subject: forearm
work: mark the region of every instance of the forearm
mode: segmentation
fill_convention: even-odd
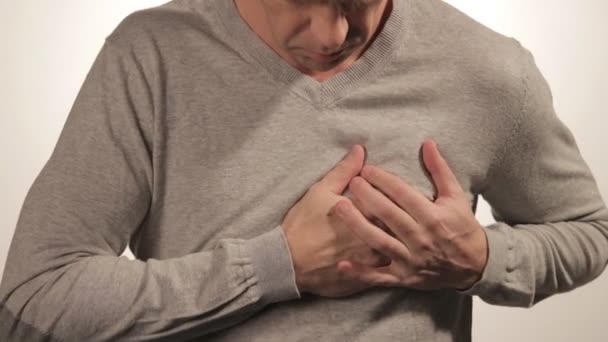
[[[486,228],[490,249],[489,258],[481,280],[465,293],[479,296],[486,302],[499,305],[528,307],[554,294],[571,290],[588,282],[597,277],[604,269],[608,261],[608,223],[605,209],[595,215],[597,219],[538,224],[520,224],[512,227],[504,223],[496,223]]]
[[[19,252],[30,248],[23,248],[17,243],[12,246],[0,294],[3,321],[0,327],[0,341],[26,340],[31,341],[42,340],[45,334],[59,340],[85,340],[90,341],[168,339],[175,341],[202,335],[237,324],[270,303],[296,298],[300,296],[293,280],[293,273],[280,227],[251,240],[222,240],[213,251],[200,252],[168,260],[132,260],[114,255],[83,255],[75,253],[70,257],[63,256],[63,265],[40,273],[30,271],[36,269],[40,256]],[[44,264],[53,265],[53,260],[45,260]],[[43,254],[61,254],[57,250]],[[268,248],[269,244],[277,248]]]
[[[592,172],[580,152],[573,134],[556,115],[549,86],[537,67],[530,52],[522,48],[522,78],[524,89],[520,112],[514,114],[512,125],[504,128],[505,134],[492,167],[488,173],[485,186],[480,193],[489,203],[497,223],[487,227],[489,246],[489,259],[481,280],[466,293],[474,294],[491,303],[516,306],[529,306],[555,293],[567,291],[588,282],[600,274],[608,261],[608,212]]]

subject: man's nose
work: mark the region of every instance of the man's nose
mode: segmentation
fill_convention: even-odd
[[[312,17],[310,25],[310,28],[313,34],[319,43],[320,52],[327,54],[330,54],[338,51],[342,47],[348,33],[349,25],[347,18],[338,10],[331,6],[319,6],[318,11]]]

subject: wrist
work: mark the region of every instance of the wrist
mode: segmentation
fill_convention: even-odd
[[[465,291],[469,289],[482,279],[484,271],[487,265],[489,254],[489,246],[487,236],[484,229],[480,228],[476,245],[477,245],[476,251],[473,255],[472,266],[470,274],[464,278],[462,282],[456,289],[460,291]]]
[[[307,281],[303,279],[304,278],[296,273],[296,285],[298,289],[299,292],[302,293],[310,292],[309,289],[309,287]]]

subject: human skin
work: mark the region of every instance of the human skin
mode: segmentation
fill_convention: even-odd
[[[431,176],[437,192],[435,199],[431,201],[399,177],[375,166],[367,165],[362,168],[361,175],[352,179],[349,186],[354,196],[353,201],[339,201],[336,212],[343,223],[372,248],[389,257],[393,261],[388,265],[378,267],[361,264],[347,260],[338,262],[338,269],[354,279],[377,286],[404,287],[427,290],[444,288],[467,289],[480,279],[488,259],[488,241],[482,226],[475,217],[464,191],[445,160],[441,155],[435,142],[428,140],[422,144],[423,161]],[[376,217],[386,225],[395,235],[390,235],[368,221],[366,217]]]
[[[283,228],[289,245],[296,274],[296,282],[301,291],[336,297],[348,295],[372,286],[402,286],[420,289],[455,288],[462,289],[467,288],[480,278],[487,259],[487,241],[484,231],[471,210],[460,186],[433,142],[424,142],[423,147],[425,165],[431,174],[439,193],[435,202],[430,202],[403,180],[377,167],[363,165],[363,146],[354,147],[353,154],[340,163],[324,178],[331,179],[314,185],[289,211],[283,221]],[[241,17],[260,38],[281,57],[304,74],[321,82],[346,69],[358,59],[381,30],[392,9],[392,0],[234,0]],[[355,197],[351,200],[341,195],[348,185]]]
[[[359,0],[337,1],[301,0],[235,0],[240,15],[255,33],[284,60],[305,74],[319,81],[325,80],[346,69],[360,57],[381,29],[392,8],[392,0]]]

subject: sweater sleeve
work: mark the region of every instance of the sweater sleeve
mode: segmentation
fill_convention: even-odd
[[[289,251],[281,226],[268,227],[267,232],[250,240],[238,239],[220,240],[213,249],[166,260],[131,260],[121,255],[138,228],[145,223],[153,193],[152,143],[154,107],[145,75],[133,54],[114,45],[106,39],[78,94],[53,152],[27,193],[10,246],[4,274],[0,286],[0,341],[72,341],[159,340],[182,341],[237,324],[271,303],[300,298]]]
[[[491,206],[493,215],[497,222],[486,227],[489,249],[489,258],[481,280],[464,293],[478,296],[486,302],[499,305],[528,307],[554,294],[571,290],[588,282],[600,275],[608,262],[608,213],[591,172],[581,155],[572,134],[555,114],[550,89],[529,51],[523,48],[525,94],[522,108],[510,137],[504,143],[504,148],[490,174],[487,187],[482,195]]]

